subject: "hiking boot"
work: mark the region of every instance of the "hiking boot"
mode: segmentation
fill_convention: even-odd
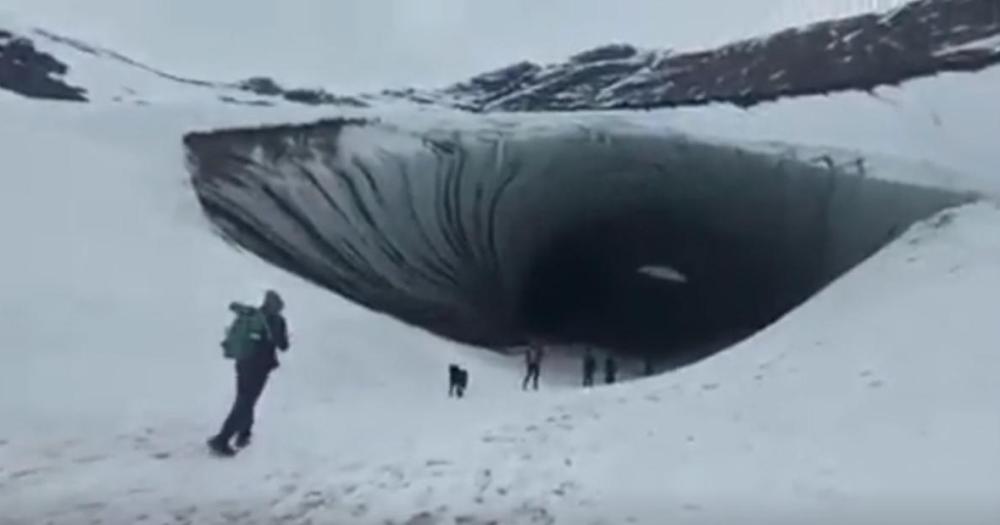
[[[235,439],[234,445],[237,449],[241,449],[245,448],[251,444],[251,433],[239,433]]]
[[[217,456],[224,457],[232,457],[236,455],[236,451],[232,449],[228,443],[222,441],[217,437],[213,437],[207,441],[207,444],[212,453]]]

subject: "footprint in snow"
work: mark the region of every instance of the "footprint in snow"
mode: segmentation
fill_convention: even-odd
[[[88,464],[95,463],[107,459],[107,456],[101,455],[92,455],[90,456],[86,456],[75,459],[73,463],[80,464]]]
[[[717,383],[706,383],[702,385],[702,389],[706,391],[712,391],[716,390],[721,386]]]
[[[552,490],[552,493],[560,497],[565,497],[572,489],[576,488],[576,484],[570,481],[564,481],[558,486]]]
[[[10,479],[21,479],[35,475],[41,472],[43,470],[40,468],[31,468],[27,469],[24,469],[12,472],[9,476]]]
[[[440,523],[440,520],[432,513],[428,511],[422,512],[411,516],[403,525],[434,525]]]
[[[333,503],[320,491],[313,490],[306,493],[298,505],[298,508],[301,515],[304,515],[318,508],[326,506]]]
[[[877,389],[883,387],[886,383],[882,380],[874,380],[870,382],[869,381],[868,385],[870,388]]]
[[[226,522],[233,523],[242,523],[248,520],[252,515],[252,511],[224,511],[219,514]]]
[[[86,512],[91,511],[97,511],[105,509],[108,505],[106,503],[98,502],[86,502],[88,503],[83,503],[73,506],[77,510]]]
[[[190,523],[190,518],[194,516],[198,511],[198,506],[190,506],[179,509],[173,511],[172,514],[176,522]]]
[[[367,466],[363,463],[359,462],[356,462],[343,465],[337,470],[347,473],[352,473],[357,472],[365,468]]]
[[[353,506],[351,510],[351,515],[356,518],[362,517],[368,514],[369,508],[367,504],[363,503]]]
[[[502,436],[486,435],[481,438],[481,441],[487,443],[514,443],[518,441],[517,439],[512,437]]]
[[[472,516],[466,515],[461,516],[455,516],[454,521],[455,525],[499,525],[499,522],[495,520],[484,521],[479,518]]]

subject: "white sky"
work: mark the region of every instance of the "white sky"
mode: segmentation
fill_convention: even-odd
[[[290,84],[322,85],[345,92],[412,85],[437,86],[522,59],[553,62],[583,49],[612,42],[627,42],[642,46],[692,48],[713,45],[809,20],[899,4],[901,0],[0,0],[0,11],[9,11],[23,22],[44,27],[114,49],[174,73],[227,81],[265,73]]]

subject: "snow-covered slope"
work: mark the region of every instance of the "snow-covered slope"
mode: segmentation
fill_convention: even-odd
[[[0,387],[0,506],[5,524],[49,522],[316,523],[490,523],[660,523],[779,522],[844,523],[991,523],[996,521],[1000,433],[992,400],[1000,395],[995,377],[997,337],[989,305],[1000,280],[1000,246],[992,233],[1000,224],[1000,210],[988,203],[948,212],[906,234],[899,242],[758,337],[680,373],[587,393],[563,390],[539,395],[517,393],[516,362],[459,349],[318,291],[218,242],[199,217],[193,195],[185,186],[177,135],[193,121],[223,123],[251,117],[116,107],[59,106],[7,104],[3,141],[7,163],[1,207],[6,251],[1,263],[5,377]],[[266,285],[286,293],[295,344],[262,404],[260,441],[234,464],[206,461],[200,442],[226,407],[230,376],[216,349],[224,303],[236,295],[250,300]],[[442,393],[444,365],[458,359],[472,369],[472,395],[461,403],[448,403]],[[61,155],[36,155],[40,142],[57,147]]]
[[[503,2],[469,2],[465,0],[427,0],[418,4],[395,0],[356,2],[320,0],[286,0],[279,5],[269,0],[216,0],[209,4],[194,0],[173,0],[168,3],[127,0],[96,0],[80,11],[77,0],[6,0],[0,7],[15,12],[39,26],[127,53],[143,62],[196,77],[234,79],[266,73],[294,85],[321,85],[338,92],[350,93],[405,86],[432,88],[522,59],[543,63],[561,60],[581,50],[613,42],[628,42],[646,48],[702,49],[796,25],[893,5],[890,0],[678,0],[667,3],[657,0],[620,0],[612,5],[602,0],[549,0],[542,4],[531,0],[510,0]],[[464,45],[473,34],[475,45]]]
[[[899,4],[889,11],[847,16],[696,51],[681,52],[664,48],[644,50],[625,44],[607,45],[576,53],[565,62],[543,66],[527,61],[476,76],[441,90],[394,89],[362,97],[335,96],[321,89],[285,89],[270,78],[258,76],[242,82],[208,82],[166,73],[114,51],[45,30],[19,26],[9,15],[0,17],[0,37],[13,38],[18,52],[6,58],[0,41],[0,66],[11,71],[0,77],[0,86],[32,97],[147,102],[174,91],[173,96],[208,97],[238,104],[269,105],[281,100],[303,103],[358,106],[389,100],[456,106],[477,111],[534,111],[677,107],[718,102],[748,107],[785,97],[821,94],[849,90],[871,90],[949,71],[977,71],[1000,62],[1000,15],[993,0],[924,0]],[[64,90],[40,90],[30,78],[47,76],[50,83],[68,82]],[[58,69],[51,67],[52,55],[62,59]]]
[[[454,106],[476,110],[528,110],[682,106],[680,113],[632,113],[626,118],[729,139],[774,141],[842,150],[849,155],[886,155],[955,171],[976,189],[996,189],[991,166],[999,160],[991,138],[1000,132],[991,96],[1000,84],[1000,69],[990,66],[1000,59],[996,38],[1000,27],[1000,15],[993,0],[924,0],[919,2],[829,3],[784,4],[781,20],[800,23],[814,20],[816,12],[851,16],[698,52],[645,51],[624,45],[593,49],[561,63],[544,66],[525,62],[438,90],[395,90],[355,97],[336,96],[321,89],[285,88],[264,76],[241,82],[210,82],[164,72],[119,53],[26,24],[11,15],[0,13],[0,46],[26,36],[21,48],[41,52],[18,62],[14,73],[0,73],[0,86],[43,97],[84,97],[97,101],[117,101],[144,104],[182,100],[247,105],[326,104],[341,111],[367,105],[376,111],[418,105],[436,110]],[[865,15],[858,10],[878,7],[893,10]],[[984,68],[976,73],[942,73]],[[746,112],[730,105],[752,105]],[[702,111],[696,106],[713,102]]]
[[[239,81],[209,81],[173,74],[143,63],[113,50],[22,23],[14,16],[0,12],[0,88],[33,98],[78,101],[109,102],[143,105],[183,101],[187,102],[222,103],[249,106],[271,106],[287,104],[328,105],[343,107],[363,107],[367,104],[358,98],[334,95],[321,88],[290,88],[282,86],[272,79],[258,76]]]
[[[520,361],[443,341],[316,288],[224,243],[204,218],[185,169],[182,136],[193,131],[317,121],[331,110],[276,102],[272,108],[218,103],[221,86],[189,86],[100,53],[79,52],[80,72],[93,65],[93,77],[78,77],[102,96],[92,105],[29,101],[0,89],[0,236],[4,241],[0,275],[0,524],[155,523],[387,523],[426,524],[677,523],[996,523],[1000,518],[1000,431],[994,401],[1000,397],[994,300],[1000,281],[1000,209],[990,200],[947,212],[916,226],[879,254],[755,337],[686,370],[585,393],[572,388],[578,365],[547,367],[545,388],[538,394],[518,391]],[[664,123],[683,133],[836,167],[864,165],[879,178],[995,196],[1000,162],[993,140],[1000,125],[992,103],[998,72],[931,77],[892,90],[784,100],[743,111],[725,105],[643,113],[471,116],[444,108],[409,109],[392,117],[416,128],[490,131],[562,125],[591,129],[603,122],[661,130]],[[214,430],[230,401],[232,374],[217,347],[230,299],[252,301],[271,286],[285,295],[294,345],[263,396],[256,443],[233,462],[210,461],[202,442]],[[445,366],[459,362],[471,370],[471,396],[459,402],[445,398]],[[150,106],[111,103],[131,83],[149,90],[131,101],[155,94]],[[381,105],[373,111],[337,110],[336,116],[380,117]]]
[[[119,500],[146,491],[169,513],[169,499],[202,497],[211,486],[238,487],[230,479],[234,472],[203,461],[202,442],[224,415],[232,387],[230,365],[219,358],[218,341],[227,319],[224,304],[233,299],[255,301],[268,286],[281,290],[287,299],[294,348],[277,374],[261,412],[272,437],[262,430],[258,460],[248,459],[244,478],[260,489],[242,494],[251,502],[291,480],[264,482],[292,464],[332,466],[353,461],[342,454],[349,449],[376,457],[406,456],[412,443],[422,443],[421,428],[454,426],[456,418],[479,414],[485,421],[509,411],[504,396],[484,396],[484,392],[505,390],[517,382],[507,361],[464,350],[395,323],[306,284],[220,242],[202,218],[185,178],[178,136],[194,118],[152,109],[61,107],[35,103],[4,106],[4,184],[7,188],[0,202],[0,232],[6,243],[0,264],[0,330],[9,335],[3,349],[5,377],[0,386],[0,505],[3,523],[34,522],[45,515],[64,523],[77,523],[84,507],[125,524],[136,517],[117,513]],[[474,378],[468,404],[444,404],[445,366],[454,361],[466,364]],[[60,155],[39,155],[38,144],[56,146]],[[394,409],[402,402],[413,417],[409,420]],[[180,483],[187,475],[202,480],[203,484]],[[98,490],[112,490],[97,507]],[[171,495],[159,491],[168,484],[180,492]],[[153,511],[153,499],[139,505]],[[221,110],[212,119],[226,121]]]
[[[975,71],[1000,62],[1000,15],[993,0],[925,1],[908,3],[888,12],[857,15],[795,28],[698,52],[642,51],[626,45],[612,45],[577,54],[565,63],[543,67],[526,63],[483,75],[448,89],[473,107],[489,110],[512,110],[521,111],[675,107],[721,102],[747,107],[784,97],[852,90],[865,91],[947,71]]]

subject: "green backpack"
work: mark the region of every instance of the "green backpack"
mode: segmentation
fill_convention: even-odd
[[[241,360],[250,356],[259,348],[262,341],[270,338],[270,331],[263,312],[256,308],[243,306],[233,308],[236,317],[226,330],[224,339],[221,344],[224,357],[228,359]]]

